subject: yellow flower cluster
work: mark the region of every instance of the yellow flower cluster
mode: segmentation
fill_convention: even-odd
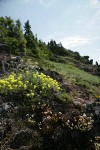
[[[8,93],[6,92],[10,91],[14,92],[19,90],[23,88],[23,90],[26,85],[21,81],[22,77],[22,74],[18,75],[18,76],[14,73],[12,73],[12,74],[5,78],[0,80],[0,92],[3,93]]]
[[[17,74],[13,73],[3,79],[0,80],[0,91],[1,93],[5,93],[5,94],[9,92],[9,91],[12,92],[12,93],[21,91],[22,92],[28,97],[33,97],[33,96],[38,94],[42,94],[47,95],[51,88],[52,89],[55,91],[59,91],[60,89],[60,87],[57,81],[52,79],[51,77],[47,76],[46,75],[42,73],[40,75],[37,71],[36,73],[28,71],[23,71],[19,74]]]
[[[46,76],[46,75],[42,73],[40,74],[37,72],[35,75],[33,72],[33,77],[39,80],[41,83],[42,90],[47,89],[53,88],[54,89],[57,91],[61,90],[60,89],[60,87],[57,81],[53,79],[49,76]]]

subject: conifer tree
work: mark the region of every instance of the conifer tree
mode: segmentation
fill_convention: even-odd
[[[22,26],[20,20],[18,20],[20,19],[16,20],[15,31],[15,36],[18,41],[19,45],[19,49],[21,53],[25,52],[26,44],[26,40],[23,33],[22,28]]]
[[[34,49],[35,51],[36,45],[33,33],[32,34],[30,23],[29,25],[29,20],[26,21],[28,22],[26,22],[24,27],[25,31],[25,34],[24,35],[26,39],[27,43],[26,44],[27,48],[31,49],[32,51]]]

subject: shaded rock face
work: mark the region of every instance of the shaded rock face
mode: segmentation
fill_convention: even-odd
[[[52,78],[56,80],[57,80],[57,81],[62,83],[63,81],[63,79],[61,75],[55,71],[48,71],[49,74],[48,75]]]
[[[96,66],[94,65],[90,65],[90,66],[87,64],[83,64],[78,62],[77,64],[76,62],[76,66],[82,70],[83,70],[93,75],[95,75],[100,76],[100,65]]]
[[[7,119],[4,118],[0,118],[0,140],[1,140],[6,137],[6,135],[10,130],[11,132],[11,128],[12,120],[10,119],[5,118]]]
[[[18,68],[18,66],[20,63],[21,57],[19,56],[11,56],[10,54],[6,53],[1,53],[0,56],[0,74],[3,74]]]
[[[94,122],[94,126],[95,134],[96,136],[100,136],[100,99],[97,99],[94,103],[90,104],[87,105],[86,110],[87,115],[88,114],[92,114],[93,116]]]
[[[81,85],[79,86],[81,87],[74,87],[76,93],[78,90],[77,97],[82,99],[86,101],[86,103],[92,100],[91,99],[92,93],[85,87],[87,86]],[[95,100],[95,99],[94,98],[94,100]]]
[[[98,99],[94,103],[87,105],[87,108],[86,108],[87,113],[92,113],[93,115],[100,117],[100,99]],[[100,118],[99,118],[100,119]],[[99,121],[100,121],[100,120]]]
[[[22,146],[17,150],[30,150],[30,147],[28,146]]]
[[[16,149],[20,148],[22,146],[26,146],[29,142],[32,136],[32,132],[34,132],[30,129],[25,129],[27,130],[20,130],[15,136],[10,145],[11,145],[11,148]]]
[[[61,87],[65,92],[70,93],[72,90],[71,86],[67,83],[62,83],[62,86]]]
[[[57,81],[62,83],[63,82],[63,78],[62,77],[58,72],[49,70],[46,70],[42,67],[37,66],[36,69],[37,71],[41,73],[41,72],[45,74],[46,75],[47,75],[56,80],[57,80]]]
[[[6,66],[7,66],[8,61],[11,59],[11,56],[8,50],[6,50],[6,45],[0,44],[0,73],[4,73],[1,71],[4,71]]]
[[[5,51],[5,52],[10,53],[10,47],[8,45],[0,43],[0,52]]]
[[[1,103],[0,108],[0,140],[2,140],[5,136],[6,138],[6,134],[10,131],[11,131],[11,129],[12,119],[9,118],[9,114],[12,108],[12,104],[10,103],[4,102],[6,103]]]
[[[32,127],[27,125],[26,123],[27,119],[25,120],[21,119],[19,116],[15,117],[19,120],[14,120],[14,122],[12,124],[12,130],[9,134],[8,136],[4,136],[7,138],[2,139],[5,140],[8,138],[9,142],[7,146],[8,146],[7,148],[5,147],[1,150],[8,150],[8,148],[12,149],[13,150],[74,150],[76,146],[77,148],[77,150],[82,150],[83,147],[85,147],[83,150],[89,149],[88,143],[91,133],[89,132],[88,134],[86,133],[85,135],[80,133],[79,131],[70,131],[69,129],[65,128],[62,127],[61,123],[61,119],[58,120],[56,126],[54,126],[53,132],[48,133],[44,133],[43,130],[39,129],[39,124],[36,126]],[[59,117],[61,117],[61,116],[63,112],[63,118],[67,116],[69,119],[74,117],[80,114],[80,111],[77,110],[73,103],[61,103],[57,101],[52,101],[51,106],[52,108],[50,109],[54,111],[52,112],[56,114],[60,114]],[[37,107],[41,107],[40,108],[40,111],[36,109],[35,112],[36,115],[39,116],[38,119],[39,119],[40,115],[41,114],[43,114],[42,112],[49,112],[49,108],[48,106],[44,106],[44,108],[41,108],[42,107],[38,105]],[[14,111],[11,112],[15,113],[15,107],[13,107]],[[38,121],[37,123],[40,123],[41,120],[39,120]],[[11,116],[8,117],[12,117],[12,115],[10,114]],[[44,116],[41,117],[45,117],[42,120],[46,117]],[[6,111],[7,112],[9,109]],[[14,115],[13,117],[15,118]],[[39,112],[41,111],[41,113]],[[19,113],[21,113],[20,111]],[[86,136],[88,135],[88,137]],[[90,149],[92,150],[92,148]],[[7,116],[7,113],[6,114]],[[41,128],[41,125],[40,126]],[[6,144],[6,141],[5,142]]]
[[[2,113],[7,111],[11,106],[10,107],[9,103],[2,103],[0,106],[0,114],[2,114]]]

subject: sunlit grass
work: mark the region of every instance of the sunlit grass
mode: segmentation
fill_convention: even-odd
[[[64,78],[68,83],[70,83],[87,87],[89,89],[92,91],[98,91],[96,92],[100,91],[100,77],[93,75],[90,74],[82,70],[81,70],[73,65],[65,63],[64,65],[64,63],[60,63],[49,61],[45,61],[44,63],[46,68],[49,69],[51,68],[52,69],[55,71],[59,72]]]

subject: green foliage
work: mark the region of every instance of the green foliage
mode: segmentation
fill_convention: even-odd
[[[46,44],[42,42],[43,41],[36,39],[38,38],[34,36],[32,31],[31,30],[31,25],[29,24],[29,20],[26,21],[28,22],[26,22],[24,27],[25,31],[25,34],[24,35],[27,42],[26,45],[27,49],[31,51],[34,57],[39,58],[45,59],[44,58],[48,59],[50,55],[50,53],[47,48]]]
[[[61,43],[57,44],[55,41],[51,40],[52,41],[48,42],[48,49],[52,51],[54,54],[63,56],[66,55],[67,55],[67,51],[66,50],[62,45]]]
[[[64,92],[59,92],[56,96],[56,98],[60,101],[65,101],[63,102],[71,101],[71,97],[68,93]]]
[[[37,35],[35,37],[31,29],[31,24],[30,26],[29,20],[27,20],[24,26],[24,29],[25,33],[23,33],[22,28],[22,27],[21,23],[19,19],[15,21],[9,17],[5,16],[7,17],[0,17],[0,41],[2,44],[6,43],[10,48],[11,53],[13,54],[20,55],[20,54],[23,55],[24,53],[30,55],[32,54],[32,56],[37,58],[44,59],[48,59],[52,60],[56,59],[55,61],[61,62],[62,60],[64,63],[64,60],[59,58],[59,60],[55,58],[57,57],[55,56],[67,56],[73,60],[74,61],[80,60],[80,62],[92,65],[93,63],[93,59],[89,60],[89,56],[87,56],[81,57],[79,53],[78,52],[74,52],[70,50],[65,49],[62,45],[61,42],[57,44],[55,40],[51,40],[47,45],[43,42],[40,40],[38,40]]]
[[[93,59],[90,59],[89,61],[89,56],[84,56],[80,58],[82,59],[81,60],[83,63],[93,65]]]
[[[47,149],[49,141],[53,142],[56,149],[67,149],[69,143],[69,147],[73,143],[72,149],[88,149],[87,147],[83,148],[83,145],[87,146],[91,145],[90,140],[90,135],[88,131],[92,130],[92,125],[93,121],[92,118],[85,115],[80,115],[76,112],[73,118],[73,108],[69,110],[65,110],[67,105],[74,95],[75,94],[73,91],[78,89],[73,90],[74,86],[79,88],[80,87],[87,89],[95,95],[100,92],[100,78],[87,73],[83,71],[76,67],[75,68],[74,62],[81,62],[91,66],[93,63],[93,59],[89,60],[89,56],[81,57],[78,52],[73,52],[64,48],[61,43],[57,44],[56,41],[51,40],[47,45],[43,42],[35,37],[31,29],[31,24],[30,26],[29,19],[25,24],[24,28],[25,30],[25,34],[23,34],[22,27],[20,20],[16,20],[15,22],[9,17],[0,17],[0,43],[5,44],[10,47],[11,54],[15,54],[17,55],[26,53],[26,55],[23,59],[22,65],[20,61],[19,67],[14,66],[13,71],[17,72],[9,75],[6,74],[0,81],[0,92],[1,96],[7,97],[8,102],[10,97],[10,102],[12,100],[18,102],[22,102],[17,104],[20,113],[26,115],[26,112],[33,113],[32,117],[29,117],[26,122],[28,123],[29,127],[35,127],[40,135],[40,137],[38,135],[34,136],[34,141],[39,139],[41,136],[43,141],[38,141],[34,145],[34,142],[32,147],[37,149],[41,146],[37,143],[41,143],[45,145],[43,149]],[[50,77],[42,73],[37,72],[33,64],[35,64],[34,62],[38,61],[48,70],[53,68],[53,70],[58,72],[72,87],[70,91],[69,89],[70,94],[66,93],[61,90],[58,82]],[[100,66],[96,63],[97,70],[100,72]],[[17,69],[24,68],[24,66],[28,69],[24,70],[21,70],[21,72]],[[36,63],[36,67],[39,68],[38,63]],[[48,62],[48,59],[53,60]],[[28,58],[32,58],[32,61]],[[84,140],[82,143],[82,137]],[[27,55],[27,54],[31,56],[29,57]],[[52,147],[48,149],[52,149]]]
[[[27,42],[26,44],[27,48],[34,50],[35,50],[36,46],[35,39],[34,41],[34,36],[31,30],[31,27],[29,23],[29,20],[26,21],[28,22],[26,22],[24,27],[25,31],[25,34],[24,35],[27,41]]]
[[[90,91],[94,90],[95,87],[95,93],[97,90],[97,94],[100,94],[98,93],[100,89],[100,78],[96,76],[94,76],[82,70],[81,70],[73,65],[74,64],[67,64],[66,62],[66,65],[62,63],[55,62],[49,61],[44,61],[44,64],[47,69],[53,68],[53,70],[58,72],[63,75],[64,79],[69,83],[74,84],[81,86],[81,85],[88,88]]]
[[[15,36],[14,37],[18,40],[19,46],[19,50],[20,48],[21,53],[24,53],[26,48],[26,39],[24,37],[22,30],[22,26],[20,20],[19,19],[17,20],[16,21],[15,31],[14,29],[15,33]]]
[[[1,41],[1,43],[3,43],[10,47],[10,52],[13,54],[18,54],[19,52],[18,48],[17,50],[18,46],[18,42],[16,38],[8,37],[4,37],[0,39]]]
[[[20,20],[16,20],[16,22],[9,17],[4,17],[6,18],[0,17],[0,30],[1,28],[0,33],[0,42],[5,44],[9,46],[10,48],[11,53],[13,54],[17,54],[24,53],[26,46],[26,41],[25,39],[21,28],[21,24]]]
[[[23,55],[24,53],[28,54],[27,53],[37,58],[41,58],[45,59],[43,58],[49,59],[50,55],[51,55],[50,52],[47,47],[45,43],[44,43],[40,40],[36,39],[38,38],[34,36],[32,31],[31,30],[31,25],[29,24],[29,20],[27,20],[27,23],[26,21],[24,28],[25,32],[23,35],[22,27],[21,23],[19,19],[14,22],[14,20],[9,17],[0,17],[0,43],[8,45],[10,47],[10,51],[12,54],[21,55],[19,54]]]
[[[74,52],[70,50],[67,50],[68,56],[77,60],[80,60],[81,58],[80,54],[78,52]]]

